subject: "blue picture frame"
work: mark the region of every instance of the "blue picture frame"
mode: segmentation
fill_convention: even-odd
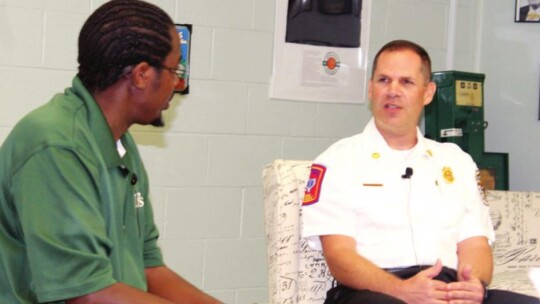
[[[181,55],[178,68],[184,71],[184,74],[175,88],[175,93],[183,94],[189,94],[190,84],[189,85],[190,73],[190,54],[191,48],[192,28],[192,24],[175,24],[176,30],[179,36],[180,42],[180,47]]]

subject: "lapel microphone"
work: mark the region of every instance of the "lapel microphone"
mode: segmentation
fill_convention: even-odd
[[[400,176],[404,179],[408,179],[412,177],[411,176],[413,175],[413,169],[411,167],[407,167],[405,171],[405,174],[404,174]]]

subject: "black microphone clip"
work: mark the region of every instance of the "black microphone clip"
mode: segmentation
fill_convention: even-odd
[[[412,177],[411,176],[413,175],[413,169],[411,167],[407,167],[405,171],[405,174],[404,174],[400,176],[404,179],[408,179]]]
[[[131,173],[129,169],[123,165],[119,166],[118,167],[121,173],[124,178],[127,178],[130,174]],[[131,185],[135,185],[138,181],[138,178],[136,174],[132,172],[130,180]]]
[[[127,177],[130,172],[129,169],[128,170],[125,166],[121,165],[122,166],[118,166],[119,169],[121,173],[124,178]]]

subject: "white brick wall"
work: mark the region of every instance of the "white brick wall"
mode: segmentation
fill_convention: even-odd
[[[335,140],[360,132],[370,116],[367,105],[312,103],[268,99],[268,82],[271,74],[275,0],[152,0],[170,14],[177,23],[193,23],[192,74],[190,95],[175,98],[166,114],[167,127],[162,130],[137,126],[132,129],[138,143],[151,179],[152,192],[156,220],[162,233],[161,243],[168,264],[196,285],[229,303],[267,303],[267,287],[261,187],[261,170],[265,164],[277,158],[312,159]],[[77,35],[84,20],[103,0],[0,0],[0,142],[4,139],[11,128],[25,113],[45,102],[55,93],[69,86],[76,69]],[[370,56],[388,40],[402,38],[415,40],[427,47],[433,57],[434,69],[444,69],[446,54],[446,34],[449,0],[372,0]],[[478,0],[461,0],[457,23],[456,66],[472,72],[477,64],[474,58],[477,35]]]
[[[30,8],[8,7],[2,6],[0,9],[0,34],[2,38],[2,43],[0,43],[0,64],[5,64],[29,67],[38,67],[42,65],[43,40],[44,12],[41,10]]]

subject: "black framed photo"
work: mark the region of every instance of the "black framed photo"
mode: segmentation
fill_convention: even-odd
[[[181,77],[179,82],[174,89],[175,93],[185,94],[189,93],[190,64],[191,37],[192,37],[192,24],[175,24],[177,33],[178,33],[180,42],[180,49],[181,55],[178,68],[181,71],[183,71],[183,76]]]
[[[540,0],[515,0],[515,22],[536,23],[540,23]]]

